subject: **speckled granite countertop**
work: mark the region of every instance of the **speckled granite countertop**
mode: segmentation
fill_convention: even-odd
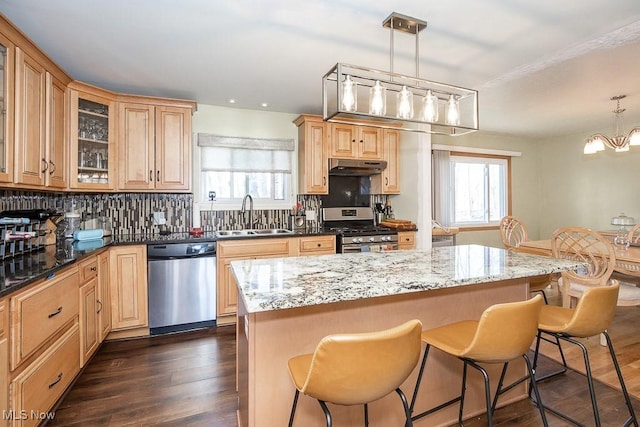
[[[386,252],[342,254],[320,256],[232,261],[231,266],[238,283],[239,292],[249,313],[301,307],[430,290],[492,282],[560,272],[579,267],[582,263],[508,251],[503,249],[474,245],[462,245],[424,250],[390,251]]]

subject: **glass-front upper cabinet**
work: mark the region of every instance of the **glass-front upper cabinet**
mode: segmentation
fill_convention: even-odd
[[[14,57],[15,47],[9,40],[0,33],[0,182],[13,182],[13,122],[14,100]]]
[[[85,91],[71,89],[71,130],[71,187],[80,189],[113,190],[116,182],[115,171],[116,157],[115,142],[115,128],[113,119],[115,112],[115,102],[111,99]],[[70,85],[75,86],[81,85],[74,82]]]

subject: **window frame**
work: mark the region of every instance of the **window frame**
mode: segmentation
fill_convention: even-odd
[[[201,150],[206,148],[206,146],[199,146],[197,142],[198,138],[197,132],[194,136],[192,165],[194,205],[201,211],[221,211],[236,210],[240,209],[242,198],[226,199],[222,201],[218,198],[214,201],[200,199],[202,190],[202,168],[201,159],[202,155]],[[294,150],[290,151],[291,161],[291,166],[290,181],[288,187],[285,191],[287,194],[285,200],[279,201],[254,198],[254,210],[280,210],[284,209],[289,210],[296,204],[297,184],[297,174],[298,172],[297,157],[298,148],[296,140],[294,140]]]
[[[506,163],[506,170],[505,177],[506,181],[505,190],[506,194],[505,207],[505,215],[511,215],[512,199],[512,184],[511,161],[511,156],[505,155],[498,155],[457,151],[450,153],[450,165],[449,172],[451,176],[451,194],[450,199],[451,207],[450,211],[452,216],[451,227],[456,227],[461,231],[472,231],[495,230],[500,228],[499,219],[495,224],[491,223],[484,223],[480,225],[473,225],[466,223],[457,223],[453,222],[454,218],[455,197],[454,186],[453,167],[455,158],[480,158],[498,160]]]

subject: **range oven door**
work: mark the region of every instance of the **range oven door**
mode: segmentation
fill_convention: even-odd
[[[372,252],[381,252],[386,251],[397,250],[398,246],[397,242],[389,242],[385,243],[365,243],[351,244],[341,245],[340,253],[349,253]]]

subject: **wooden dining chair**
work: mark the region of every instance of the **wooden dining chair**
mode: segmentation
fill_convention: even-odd
[[[581,227],[565,227],[555,231],[552,240],[552,253],[554,257],[581,261],[585,263],[585,267],[574,271],[564,271],[558,285],[562,288],[563,298],[563,307],[568,308],[573,307],[586,289],[596,286],[604,286],[608,283],[616,266],[616,259],[615,250],[610,241],[596,231]],[[620,288],[617,304],[619,306],[633,306],[640,305],[640,289],[634,285],[622,282]]]
[[[520,244],[528,239],[527,229],[524,223],[518,216],[504,216],[500,223],[500,228],[501,236],[504,246],[509,250],[520,251]],[[545,303],[548,303],[545,291],[554,279],[551,275],[545,275],[545,276],[530,278],[529,281],[529,288],[530,292],[540,292],[542,295]]]

